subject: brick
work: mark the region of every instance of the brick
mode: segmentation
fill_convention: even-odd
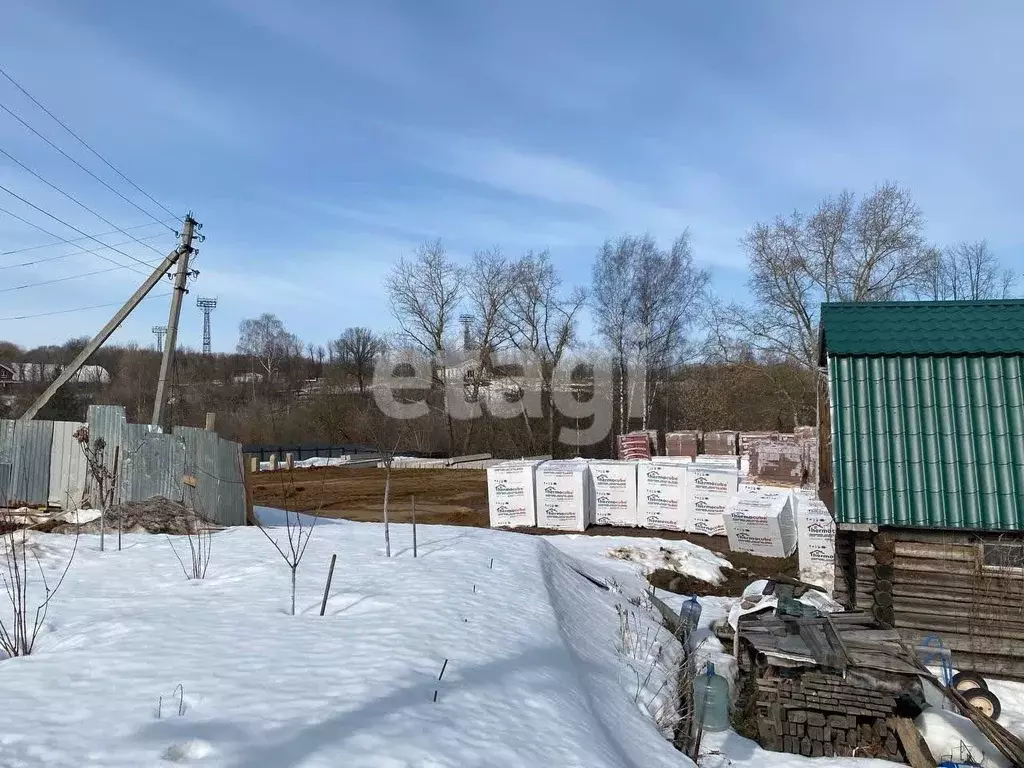
[[[805,725],[801,723],[795,725],[797,730],[796,736],[801,737],[805,736]]]
[[[825,742],[823,745],[823,757],[832,757],[836,754],[833,746],[830,742]]]
[[[846,743],[851,747],[855,747],[859,744],[858,731],[856,728],[852,728],[847,731],[847,739]]]
[[[800,743],[800,754],[808,758],[811,754],[811,740],[805,736]]]
[[[822,741],[827,742],[831,742],[833,735],[833,729],[827,725],[822,728]]]
[[[787,735],[784,739],[784,751],[791,754],[799,754],[799,742],[792,736]]]
[[[898,744],[896,739],[894,735],[890,733],[887,737],[885,741],[885,747],[887,752],[891,755],[898,755]]]
[[[807,718],[807,724],[814,726],[821,727],[825,725],[827,721],[825,716],[818,712],[809,712]]]
[[[847,736],[846,731],[840,730],[834,734],[833,740],[836,744],[841,746],[846,744],[846,738]]]
[[[818,741],[813,741],[812,746],[811,757],[823,757],[823,747],[822,743]]]
[[[801,710],[790,710],[787,716],[788,721],[794,723],[803,723],[807,722],[808,716],[806,712]]]
[[[808,726],[806,730],[808,737],[815,741],[820,741],[824,738],[823,735],[823,728],[815,726]]]

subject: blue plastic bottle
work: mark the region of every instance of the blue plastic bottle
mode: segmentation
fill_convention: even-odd
[[[698,627],[701,614],[702,608],[695,595],[682,604],[679,613],[684,633],[684,637],[689,637]]]
[[[694,683],[694,700],[697,718],[703,710],[703,728],[705,732],[718,732],[726,730],[730,727],[729,712],[729,687],[725,678],[716,674],[714,664],[709,662],[705,673],[698,676]]]

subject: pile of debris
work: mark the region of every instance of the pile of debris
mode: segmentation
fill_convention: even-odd
[[[45,519],[33,526],[37,531],[70,534],[99,534],[101,525],[108,532],[120,529],[122,533],[140,533],[184,535],[221,527],[203,518],[193,507],[157,495],[144,501],[133,501],[111,507],[101,516],[99,510],[83,510],[61,514]]]

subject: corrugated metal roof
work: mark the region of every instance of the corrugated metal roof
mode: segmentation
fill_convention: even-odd
[[[875,355],[1024,354],[1024,299],[982,301],[849,303],[825,303],[821,308],[822,342],[820,355],[822,364],[827,355]]]
[[[835,508],[839,523],[1015,531],[1024,530],[1024,355],[988,356],[833,356],[830,343],[829,370],[831,399]]]

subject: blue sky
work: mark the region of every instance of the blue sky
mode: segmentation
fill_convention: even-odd
[[[422,240],[442,237],[458,259],[496,244],[510,254],[547,247],[568,283],[587,283],[593,254],[604,238],[647,230],[666,243],[689,226],[697,258],[712,269],[715,289],[725,299],[744,298],[744,257],[736,242],[750,224],[847,188],[862,192],[887,179],[910,186],[927,216],[929,237],[938,244],[985,237],[1007,265],[1024,272],[1021,228],[1024,116],[1019,97],[1024,68],[1019,39],[1024,7],[1017,2],[784,2],[433,1],[182,0],[174,4],[5,0],[0,28],[0,65],[149,193],[178,213],[193,208],[207,235],[182,324],[182,344],[199,346],[202,323],[195,296],[217,296],[213,346],[233,349],[239,319],[271,310],[306,341],[324,342],[352,324],[392,327],[381,279],[391,264]],[[0,111],[0,147],[122,228],[152,221],[107,191]],[[119,301],[142,279],[126,268],[100,275],[0,293],[0,318]],[[0,289],[108,268],[110,264],[85,253],[13,270],[2,266],[76,250],[62,247],[0,257]],[[0,320],[0,336],[27,345],[92,334],[112,308],[18,321]],[[92,235],[111,228],[0,157],[0,183]],[[124,193],[132,192],[5,81],[0,79],[0,101]],[[115,339],[152,343],[151,325],[166,323],[167,298],[146,301]],[[48,242],[49,237],[0,213],[0,252]],[[0,205],[66,238],[77,235],[0,191]],[[155,225],[130,232],[163,253],[173,246],[173,234]],[[118,249],[149,262],[158,254],[134,242]]]

